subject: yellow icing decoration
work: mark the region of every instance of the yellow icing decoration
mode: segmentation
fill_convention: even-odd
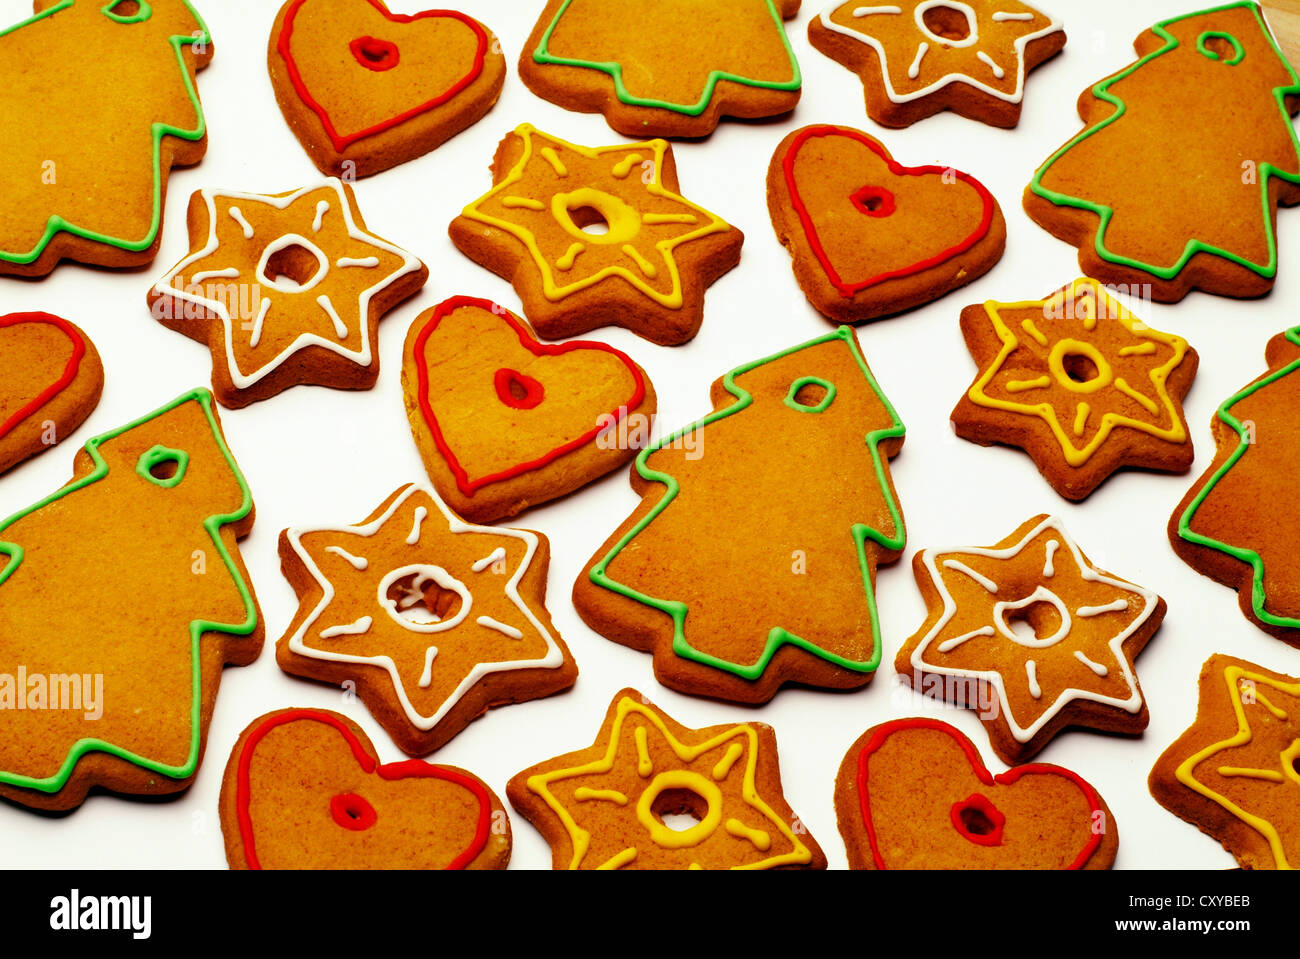
[[[636,806],[637,818],[650,834],[651,840],[661,847],[670,849],[692,847],[702,842],[715,832],[722,819],[722,792],[714,783],[697,773],[685,770],[671,770],[659,774],[642,794]],[[702,797],[707,803],[706,813],[694,827],[680,831],[669,828],[654,814],[653,805],[663,791],[670,789],[686,789]]]
[[[627,795],[615,790],[598,790],[585,787],[578,787],[574,792],[574,799],[579,802],[596,801],[609,801],[621,806],[628,803]]]
[[[771,845],[770,835],[766,831],[750,828],[735,818],[727,820],[724,827],[729,834],[735,837],[749,841],[758,851],[767,851]]]
[[[715,766],[712,772],[713,778],[718,781],[725,779],[737,761],[743,753],[744,747],[738,743],[733,743],[728,748],[724,756]]]

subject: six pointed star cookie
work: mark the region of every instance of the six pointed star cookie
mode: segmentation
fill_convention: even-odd
[[[398,490],[359,526],[285,529],[280,538],[281,567],[299,595],[300,609],[277,646],[277,661],[286,672],[331,683],[355,682],[359,696],[402,749],[415,756],[437,749],[491,706],[539,698],[572,686],[578,670],[543,606],[549,550],[547,538],[532,531],[472,525],[455,516],[432,489],[413,483]]]
[[[1116,470],[1126,466],[1181,473],[1191,469],[1194,453],[1181,404],[1197,372],[1199,357],[1183,338],[1147,327],[1094,280],[1080,279],[1044,300],[1015,303],[990,302],[965,309],[960,320],[967,345],[981,372],[951,414],[956,434],[984,445],[1002,443],[1025,448],[1049,483],[1068,500],[1083,500]]]
[[[1093,567],[1056,518],[1039,515],[995,546],[924,550],[914,559],[914,573],[930,612],[924,625],[900,650],[895,665],[902,678],[923,693],[978,709],[996,753],[1010,765],[1034,756],[1062,728],[1073,725],[1114,732],[1140,733],[1149,719],[1132,662],[1163,621],[1166,603],[1154,593]]]
[[[662,140],[597,148],[582,147],[551,137],[525,123],[502,141],[493,164],[495,188],[466,207],[450,226],[452,242],[466,255],[514,283],[536,332],[546,340],[574,336],[605,325],[619,325],[662,345],[679,345],[695,336],[703,317],[703,290],[738,263],[743,233],[679,194],[671,145]]]
[[[905,127],[947,109],[998,127],[1015,127],[1020,119],[1026,73],[1060,52],[1067,40],[1060,21],[1018,0],[908,0],[885,4],[837,1],[810,22],[809,39],[813,46],[859,75],[865,87],[867,111],[873,120],[887,127]]]
[[[191,197],[188,220],[192,252],[155,285],[149,296],[152,313],[162,324],[208,345],[213,357],[213,390],[224,406],[239,408],[274,395],[296,384],[313,384],[342,389],[370,389],[378,377],[377,323],[384,314],[420,290],[429,272],[417,258],[366,230],[351,187],[336,178],[278,196],[202,190]]]
[[[1203,665],[1199,682],[1199,704],[1195,722],[1159,758],[1149,777],[1150,791],[1159,803],[1219,841],[1244,868],[1294,869],[1300,866],[1300,680],[1239,659],[1215,654]]]
[[[692,730],[674,721],[633,689],[616,694],[596,742],[589,748],[545,761],[511,778],[506,791],[511,803],[540,830],[552,847],[555,869],[717,869],[826,868],[826,857],[783,799],[774,732],[766,725],[749,723]]]

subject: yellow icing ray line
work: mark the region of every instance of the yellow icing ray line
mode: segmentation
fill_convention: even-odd
[[[1144,355],[1151,355],[1156,353],[1157,347],[1155,342],[1147,341],[1139,344],[1122,347],[1119,351],[1120,357],[1126,357]]]
[[[1124,378],[1120,377],[1115,379],[1114,383],[1115,387],[1127,396],[1139,403],[1153,415],[1158,414],[1159,408],[1155,401],[1131,387]]]
[[[1217,770],[1220,775],[1226,777],[1243,777],[1278,783],[1284,782],[1284,778],[1281,772],[1274,770],[1223,766]]]
[[[1073,431],[1076,436],[1083,437],[1089,415],[1091,411],[1090,404],[1081,401],[1078,405],[1075,420],[1073,426]]]
[[[634,847],[630,847],[617,854],[609,860],[597,867],[600,870],[618,870],[628,865],[636,859],[638,850]]]
[[[1011,381],[1006,384],[1007,393],[1018,393],[1036,389],[1045,388],[1051,386],[1051,379],[1047,375],[1030,380],[1023,380]]]
[[[585,252],[586,247],[581,242],[575,242],[569,248],[556,262],[557,268],[563,271],[567,271],[572,268],[578,256]]]
[[[1038,342],[1040,345],[1045,346],[1049,343],[1048,339],[1031,319],[1025,319],[1021,325],[1025,332]]]
[[[558,155],[557,151],[551,147],[542,147],[539,152],[542,157],[551,165],[557,176],[562,177],[567,177],[568,173],[568,169]]]
[[[648,213],[642,216],[642,222],[648,225],[679,224],[689,225],[698,222],[698,218],[692,214],[670,214]]]
[[[574,792],[574,799],[579,802],[598,801],[608,801],[624,807],[629,801],[626,795],[616,790],[604,790],[585,787],[578,787]]]
[[[653,771],[653,763],[649,755],[647,732],[644,726],[638,726],[634,733],[635,742],[638,755],[638,774],[643,777],[649,777]]]
[[[642,272],[647,278],[652,279],[656,277],[658,272],[653,263],[649,261],[632,245],[629,244],[622,247],[622,252],[634,261]]]
[[[721,781],[727,777],[735,763],[743,753],[744,747],[738,743],[733,743],[728,748],[725,754],[714,767],[712,771],[712,776],[715,781]]]
[[[725,830],[732,836],[749,841],[759,852],[767,852],[771,846],[771,837],[766,831],[751,828],[735,818],[731,818],[726,821],[724,825]]]
[[[544,211],[547,207],[542,201],[531,198],[511,195],[503,197],[502,202],[503,206],[512,209],[527,209],[537,211]]]

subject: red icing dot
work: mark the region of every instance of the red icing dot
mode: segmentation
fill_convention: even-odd
[[[1002,844],[1003,834],[1006,818],[987,797],[979,793],[974,793],[965,800],[955,803],[951,808],[951,820],[957,831],[970,842],[984,846],[997,846]]]
[[[396,44],[370,36],[362,36],[351,41],[350,49],[354,57],[360,65],[374,71],[385,71],[397,66],[400,59],[400,51]]]
[[[897,208],[894,193],[882,187],[868,185],[863,187],[853,194],[850,199],[858,210],[868,216],[876,218],[884,218],[893,214]]]
[[[545,394],[544,386],[536,379],[513,369],[503,368],[497,370],[494,380],[495,389],[501,402],[514,409],[527,410],[535,408],[543,401]]]
[[[353,831],[365,831],[377,822],[377,814],[373,806],[364,798],[354,793],[346,793],[333,796],[330,801],[330,811],[335,822],[343,828]]]

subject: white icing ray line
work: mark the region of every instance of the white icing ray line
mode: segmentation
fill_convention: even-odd
[[[256,348],[260,341],[265,320],[272,305],[272,301],[270,297],[263,296],[261,300],[259,312],[254,324],[249,343],[250,348]]]
[[[368,564],[367,558],[357,556],[338,546],[328,546],[325,551],[343,558],[359,571],[367,570]]]
[[[317,203],[315,216],[312,226],[313,232],[319,232],[322,227],[324,215],[329,211],[330,205],[328,201],[322,200]]]
[[[978,583],[989,593],[994,594],[998,593],[998,585],[993,581],[960,561],[948,559],[944,561],[943,566],[950,570],[964,574]]]
[[[1044,577],[1050,578],[1055,575],[1054,562],[1054,555],[1060,545],[1058,541],[1054,540],[1050,540],[1046,545],[1045,550],[1046,555],[1043,573]]]
[[[1056,517],[1048,517],[1028,532],[1017,544],[1005,548],[957,547],[939,550],[925,550],[919,555],[943,601],[944,611],[911,655],[911,667],[917,675],[927,672],[939,675],[982,679],[990,684],[998,694],[1001,711],[1014,738],[1021,743],[1028,742],[1071,701],[1080,699],[1114,707],[1135,715],[1141,710],[1143,702],[1132,666],[1123,655],[1123,645],[1150,617],[1159,599],[1153,591],[1106,574],[1088,565],[1082,553]],[[1069,550],[1084,581],[1101,583],[1127,592],[1140,599],[1141,610],[1108,644],[1121,671],[1128,693],[1128,697],[1108,696],[1089,689],[1067,688],[1028,725],[1022,725],[1009,708],[1004,676],[997,669],[968,669],[945,666],[926,662],[924,657],[957,612],[957,605],[937,565],[936,556],[959,554],[996,559],[1008,559],[1018,555],[1048,530],[1052,531],[1065,549]]]
[[[319,634],[321,639],[330,639],[343,636],[360,635],[368,632],[373,624],[373,619],[369,616],[363,616],[352,624],[338,625],[324,629]]]
[[[415,545],[419,543],[421,534],[422,525],[428,514],[426,508],[422,506],[418,506],[414,511],[414,520],[412,529],[406,540],[407,545]]]
[[[995,22],[1018,21],[1032,21],[1034,18],[1034,14],[1026,12],[1015,12],[997,11],[992,14],[992,20]]]
[[[1095,662],[1085,655],[1082,651],[1076,650],[1074,653],[1075,658],[1089,668],[1099,677],[1104,677],[1108,675],[1108,670],[1105,665]]]
[[[1025,667],[1028,684],[1028,690],[1031,696],[1035,699],[1040,699],[1042,695],[1042,691],[1038,681],[1035,660],[1026,660]]]
[[[490,554],[472,564],[471,568],[473,572],[480,573],[500,561],[505,559],[507,555],[504,547],[498,547]]]
[[[215,278],[236,278],[240,275],[240,271],[236,266],[217,270],[199,271],[192,276],[191,282],[195,284],[200,284],[207,280]]]
[[[995,78],[999,80],[1005,78],[1005,70],[984,51],[977,51],[977,57],[983,62],[990,67]]]
[[[429,486],[412,483],[402,491],[383,514],[368,524],[341,528],[308,529],[294,528],[287,532],[289,543],[321,589],[321,599],[289,640],[289,648],[295,653],[317,660],[379,666],[386,670],[404,713],[414,727],[426,732],[436,726],[466,693],[486,675],[518,669],[554,669],[564,665],[563,653],[552,634],[519,594],[519,586],[539,548],[539,537],[530,531],[470,524],[456,516]],[[412,703],[393,658],[387,655],[361,656],[314,648],[306,643],[309,631],[335,598],[335,588],[302,544],[301,538],[307,532],[335,532],[368,537],[376,534],[413,495],[424,495],[437,507],[452,534],[478,533],[518,540],[526,545],[525,555],[504,587],[504,593],[547,646],[543,655],[527,659],[475,664],[461,682],[430,715],[421,714]]]
[[[348,335],[348,328],[335,309],[328,296],[323,294],[317,300],[317,302],[330,318],[334,325],[336,334],[340,340],[346,339]]]
[[[856,18],[862,18],[874,15],[897,14],[901,14],[902,11],[900,7],[893,5],[884,5],[882,6],[862,6],[855,8],[852,12],[852,16]]]
[[[361,268],[374,268],[380,265],[379,257],[373,256],[359,258],[343,257],[336,261],[335,265],[339,268],[348,268],[352,267]]]
[[[231,206],[228,211],[230,216],[242,227],[245,239],[251,239],[254,235],[254,229],[242,212],[238,206]],[[215,232],[215,223],[213,227]]]
[[[936,649],[942,653],[947,653],[968,641],[975,638],[986,636],[990,637],[996,634],[995,628],[989,626],[985,626],[957,637],[946,640],[937,645]]]
[[[438,653],[438,648],[434,646],[429,646],[426,651],[425,662],[421,676],[418,682],[419,687],[426,690],[432,683],[432,667],[434,659]]]
[[[476,621],[478,625],[494,630],[501,633],[514,640],[522,640],[524,636],[523,632],[514,627],[487,616],[479,616]]]
[[[929,49],[929,43],[923,40],[919,46],[914,60],[909,68],[908,73],[909,78],[916,79],[919,75],[922,63]]]
[[[1089,606],[1081,607],[1076,610],[1076,615],[1082,618],[1092,617],[1111,612],[1121,612],[1126,611],[1129,607],[1128,601],[1123,599],[1118,599],[1108,604],[1097,606]]]

